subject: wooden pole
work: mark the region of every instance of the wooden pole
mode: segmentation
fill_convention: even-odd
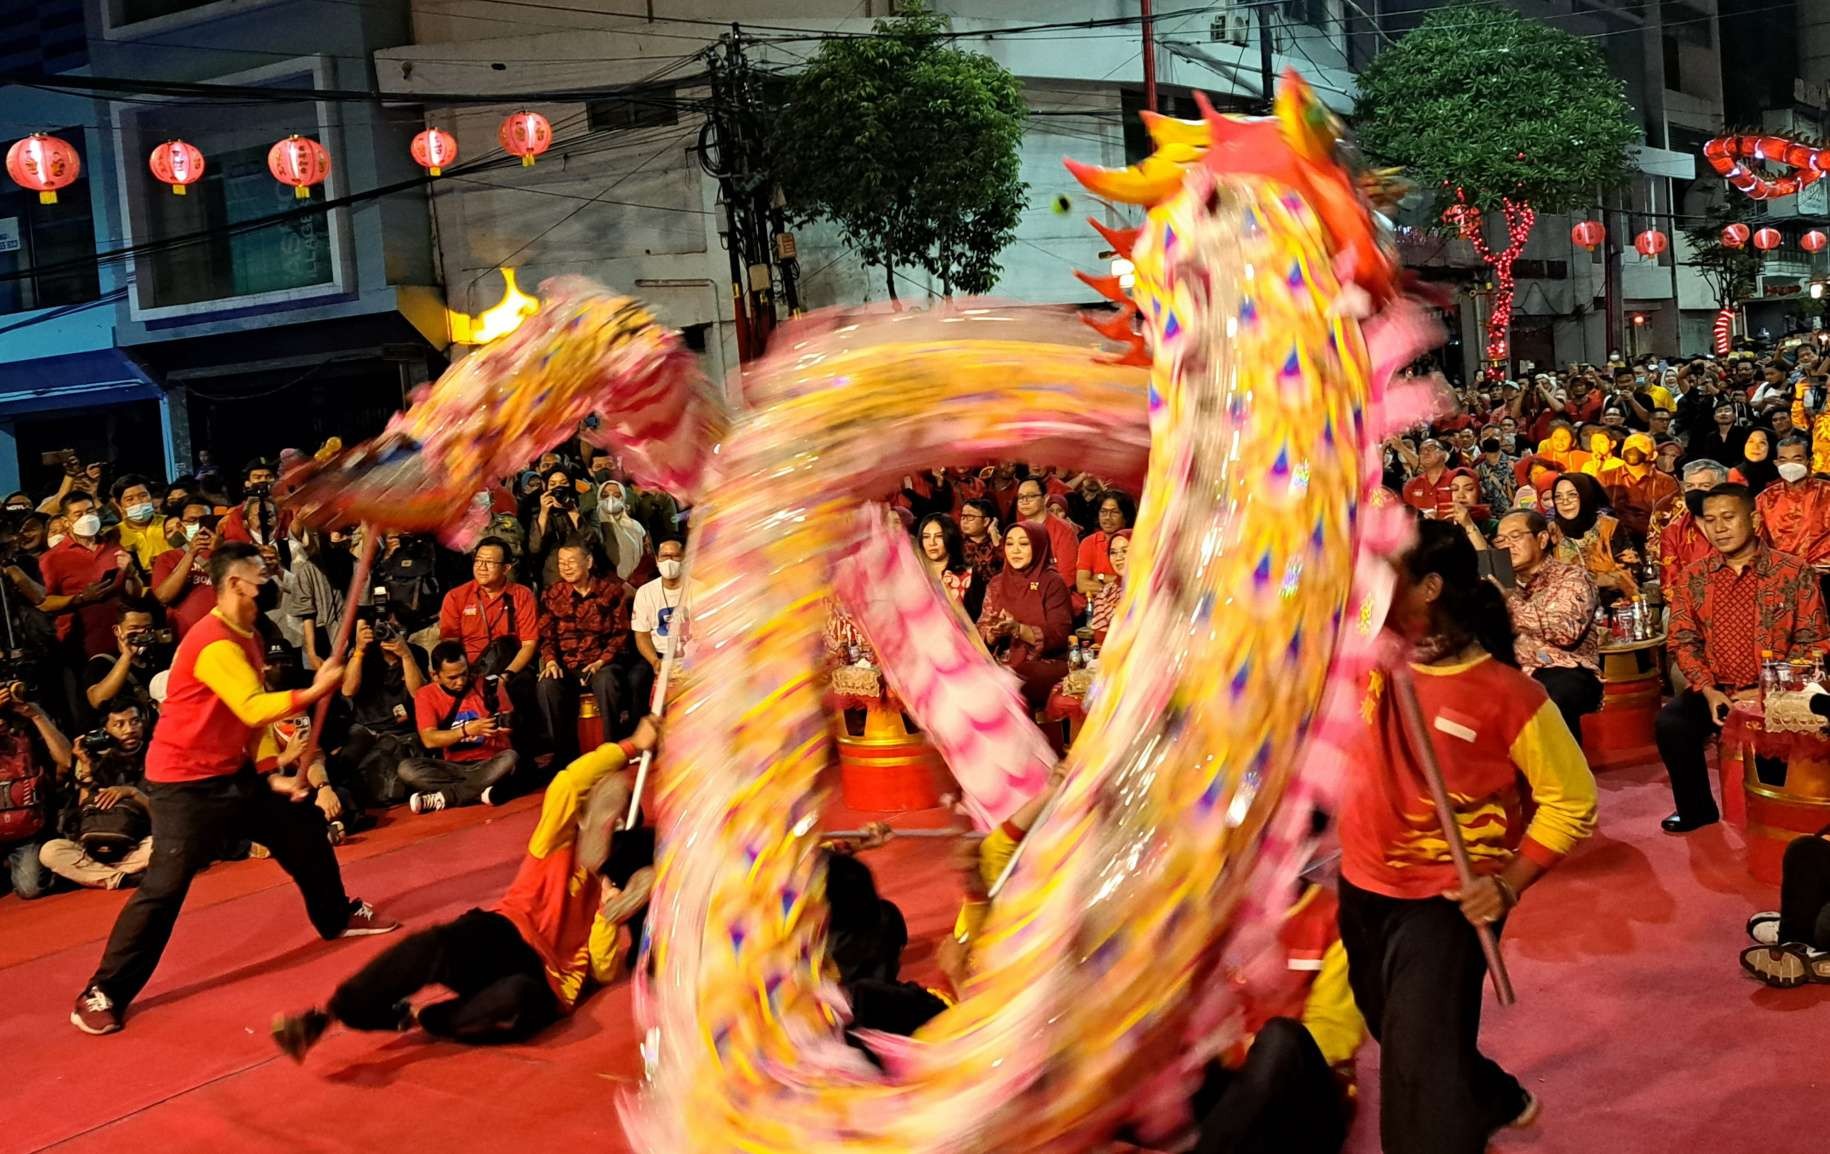
[[[362,527],[363,541],[346,599],[343,617],[329,657],[331,662],[341,659],[347,651],[356,623],[357,609],[370,576],[378,545],[378,534],[366,523]],[[307,773],[315,757],[334,691],[318,701],[314,709],[299,770],[301,774]]]

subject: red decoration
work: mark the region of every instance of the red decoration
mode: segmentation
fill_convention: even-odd
[[[1805,233],[1800,239],[1800,245],[1806,252],[1815,254],[1825,249],[1828,238],[1823,231],[1813,229]]]
[[[1745,224],[1736,222],[1728,225],[1721,231],[1720,238],[1723,246],[1738,249],[1744,247],[1751,235],[1751,229]]]
[[[174,195],[187,195],[187,186],[203,178],[206,166],[204,156],[196,147],[182,140],[169,140],[154,148],[149,157],[149,167],[156,179],[171,186]]]
[[[1669,241],[1666,235],[1657,229],[1648,229],[1637,235],[1635,239],[1635,247],[1644,257],[1655,258],[1669,247]]]
[[[499,130],[499,138],[502,148],[511,155],[520,156],[523,167],[532,167],[537,156],[547,151],[552,142],[552,129],[547,119],[538,113],[519,111],[505,118]]]
[[[1830,152],[1782,136],[1768,135],[1716,137],[1705,144],[1702,154],[1714,170],[1740,191],[1757,201],[1791,195],[1820,179],[1830,164]],[[1750,165],[1769,164],[1788,170],[1787,174],[1776,178],[1763,177]]]
[[[309,199],[311,186],[322,183],[327,177],[331,168],[331,160],[327,150],[316,140],[295,134],[276,143],[270,150],[268,158],[270,172],[276,180],[294,187],[296,199]]]
[[[1463,192],[1457,188],[1457,202],[1444,211],[1444,219],[1455,226],[1480,259],[1494,270],[1495,282],[1488,322],[1485,352],[1489,376],[1497,381],[1507,376],[1509,325],[1515,291],[1514,264],[1524,250],[1536,218],[1535,209],[1527,202],[1502,197],[1500,212],[1507,228],[1507,246],[1497,252],[1489,247],[1484,235],[1485,211],[1463,201]]]
[[[451,133],[435,128],[428,128],[415,135],[411,144],[411,154],[416,163],[427,169],[431,176],[441,176],[443,166],[454,163],[458,156],[458,141]]]
[[[7,152],[6,168],[13,180],[22,187],[38,191],[41,204],[57,204],[57,190],[68,186],[79,177],[81,170],[80,156],[72,145],[59,138],[40,133],[36,133],[14,143]]]
[[[1753,233],[1752,242],[1755,248],[1764,252],[1769,251],[1779,246],[1782,240],[1781,233],[1776,228],[1764,227]]]
[[[1593,251],[1605,241],[1606,233],[1604,225],[1597,221],[1585,220],[1573,226],[1571,234],[1573,243],[1588,251]]]
[[[1726,356],[1732,349],[1733,331],[1736,309],[1726,307],[1719,310],[1713,322],[1713,344],[1715,355]]]

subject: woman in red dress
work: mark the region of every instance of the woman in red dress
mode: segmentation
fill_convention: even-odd
[[[1054,567],[1047,529],[1034,521],[1024,521],[1012,526],[1004,535],[1004,568],[989,583],[978,620],[981,635],[995,656],[1022,679],[1024,694],[1032,709],[1041,709],[1051,688],[1068,672],[1067,654],[1072,626],[1071,598],[1068,587]]]

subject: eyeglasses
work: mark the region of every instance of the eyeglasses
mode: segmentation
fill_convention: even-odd
[[[504,566],[504,562],[479,559],[473,560],[473,568],[490,569],[499,569]]]

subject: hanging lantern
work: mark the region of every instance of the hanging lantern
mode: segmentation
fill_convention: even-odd
[[[552,142],[552,130],[549,121],[538,113],[519,111],[505,118],[499,130],[500,145],[507,153],[520,157],[524,168],[533,166],[536,157],[547,151]]]
[[[1635,247],[1644,257],[1655,258],[1666,250],[1669,244],[1667,236],[1657,229],[1648,229],[1637,235],[1635,239]]]
[[[1783,239],[1778,229],[1770,227],[1764,227],[1753,233],[1752,242],[1755,248],[1763,252],[1770,251],[1778,247]]]
[[[182,140],[168,140],[152,150],[149,159],[149,167],[156,179],[169,185],[175,195],[187,195],[187,186],[199,180],[204,174],[206,165],[204,157],[196,147]]]
[[[293,186],[296,199],[309,199],[311,186],[322,183],[331,171],[331,161],[328,152],[318,141],[295,134],[276,143],[270,150],[268,158],[270,172],[277,181]]]
[[[1606,231],[1604,225],[1598,221],[1584,220],[1575,225],[1571,232],[1572,241],[1587,251],[1593,251],[1605,241]]]
[[[458,156],[458,142],[453,134],[437,128],[429,128],[417,134],[411,142],[411,157],[432,176],[440,176],[444,166],[455,162]]]
[[[1748,225],[1739,222],[1735,222],[1728,225],[1721,231],[1720,238],[1721,244],[1726,247],[1736,249],[1744,247],[1750,238],[1751,231]]]
[[[40,133],[36,133],[14,143],[7,152],[6,168],[13,180],[22,187],[38,191],[40,204],[57,204],[57,190],[66,187],[78,179],[81,171],[80,157],[72,145],[59,138]]]
[[[1814,254],[1824,250],[1828,239],[1823,231],[1813,229],[1805,233],[1800,239],[1800,245],[1806,252]]]

